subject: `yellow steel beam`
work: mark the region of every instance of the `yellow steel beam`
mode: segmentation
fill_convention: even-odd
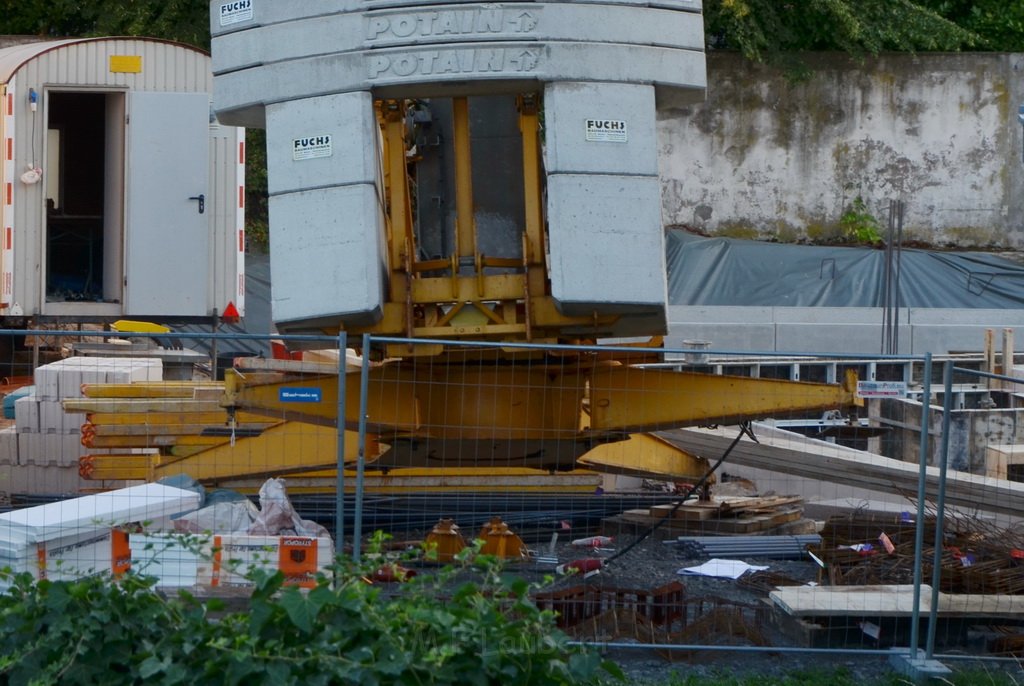
[[[221,404],[217,398],[202,400],[179,398],[141,397],[137,398],[71,398],[62,400],[62,406],[66,412],[103,413],[129,414],[134,413],[190,413],[223,411]]]
[[[369,430],[386,437],[394,433],[451,440],[572,440],[583,426],[581,415],[589,413],[587,422],[592,432],[639,431],[737,421],[855,405],[855,384],[822,384],[702,374],[610,365],[580,370],[567,362],[565,366],[521,365],[385,365],[370,370],[368,405]],[[334,423],[337,405],[337,377],[286,378],[267,376],[252,380],[229,374],[226,379],[225,405],[274,416],[289,415],[316,423]],[[356,429],[359,415],[359,385],[353,374],[346,385],[346,426]],[[321,401],[300,404],[280,402],[280,390],[286,387],[318,389]]]
[[[457,97],[452,99],[453,117],[452,121],[456,202],[456,234],[457,256],[461,258],[475,258],[477,251],[473,206],[472,166],[471,159],[469,107],[467,97]]]
[[[101,454],[97,455],[86,455],[79,458],[79,473],[82,478],[88,480],[152,480],[155,456],[151,455],[125,454]]]
[[[669,480],[695,480],[704,476],[709,468],[709,461],[705,458],[694,455],[650,434],[632,434],[627,440],[603,444],[597,446],[579,458],[578,463],[597,472]]]
[[[83,384],[81,388],[83,395],[88,398],[194,398],[199,394],[209,394],[223,389],[223,382],[217,381],[163,381],[157,382],[117,383],[107,384]]]
[[[182,458],[162,458],[153,471],[156,479],[183,473],[201,481],[219,480],[224,478],[263,477],[328,468],[337,464],[337,442],[335,429],[299,423],[285,423],[269,429],[258,437],[238,438],[233,445],[228,443]],[[358,453],[358,433],[346,431],[344,459],[349,462],[354,461]],[[375,460],[382,448],[369,436],[366,451],[369,461]]]
[[[490,469],[393,470],[386,474],[369,469],[364,476],[366,492],[377,494],[439,493],[462,492],[533,493],[593,493],[603,482],[601,475],[586,469],[552,475],[540,470],[523,470],[500,472]],[[336,473],[331,471],[285,475],[289,493],[336,493]],[[219,480],[217,485],[236,489],[243,492],[257,492],[263,482],[257,479],[240,478]],[[355,491],[355,471],[345,470],[345,491],[350,493]]]
[[[856,377],[848,378],[842,385],[796,382],[780,380],[703,374],[621,366],[597,367],[590,376],[589,387],[590,427],[595,430],[618,430],[641,431],[670,427],[733,423],[754,419],[849,406],[862,402],[855,397]]]
[[[154,427],[155,431],[167,426],[196,425],[223,425],[228,421],[229,417],[226,410],[219,406],[216,411],[204,412],[158,412],[132,413],[111,413],[103,412],[87,413],[87,420],[94,425],[114,426],[119,425],[142,425]],[[245,424],[253,423],[258,424],[271,424],[277,421],[266,416],[247,412],[237,412],[234,417],[235,421]]]
[[[399,432],[440,438],[479,439],[499,436],[505,439],[547,438],[570,439],[578,432],[580,406],[584,391],[582,380],[574,375],[559,375],[540,365],[527,367],[435,365],[386,365],[370,370],[368,405],[369,431],[380,434]],[[265,412],[273,416],[302,414],[313,422],[332,423],[337,419],[337,376],[285,379],[270,383],[250,384],[247,379],[229,372],[226,376],[225,403],[252,412]],[[360,398],[358,377],[350,374],[346,384],[346,426],[352,430],[358,426]],[[281,403],[281,388],[318,389],[322,401],[306,403]]]
[[[175,446],[189,446],[208,447],[229,442],[230,436],[171,435],[165,435],[157,433],[138,435],[126,435],[96,436],[92,431],[83,432],[82,444],[87,447],[95,449],[142,448],[169,448]]]
[[[143,424],[109,425],[95,425],[87,422],[82,428],[83,437],[89,436],[102,437],[125,436],[148,436],[152,437],[165,436],[211,435],[225,435],[233,428],[223,423],[217,424],[147,425]],[[237,424],[234,428],[238,434],[243,434],[260,432],[280,422],[248,422]]]

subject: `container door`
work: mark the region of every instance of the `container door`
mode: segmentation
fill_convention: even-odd
[[[208,314],[208,272],[210,245],[209,120],[209,94],[134,92],[130,94],[129,107],[126,179],[126,226],[125,315],[152,315],[201,316]]]

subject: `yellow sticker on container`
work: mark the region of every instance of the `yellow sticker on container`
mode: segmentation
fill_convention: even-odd
[[[110,58],[110,72],[115,73],[142,73],[142,59],[141,55],[112,55]]]

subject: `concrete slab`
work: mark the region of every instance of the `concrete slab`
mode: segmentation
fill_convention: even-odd
[[[569,174],[555,174],[548,177],[548,204],[550,267],[552,294],[565,313],[572,314],[630,311],[646,308],[664,311],[667,295],[664,277],[664,244],[659,205],[659,180],[654,177]]]
[[[272,304],[273,316],[279,330],[310,329],[320,323],[337,323],[343,319],[347,322],[369,324],[380,318],[383,305],[383,278],[385,259],[383,219],[375,185],[359,184],[279,195],[270,198],[270,220],[274,229],[271,233]]]
[[[911,679],[914,683],[921,684],[927,683],[934,679],[951,675],[951,670],[939,661],[932,659],[926,659],[923,652],[918,652],[917,657],[913,657],[908,653],[894,653],[890,658],[890,664],[895,670]]]
[[[854,354],[863,353],[877,354],[881,352],[882,340],[882,328],[880,324],[830,324],[826,326],[815,324],[777,323],[776,328],[776,351],[805,352],[842,353]],[[900,353],[909,354],[912,346],[910,327],[899,327],[899,341]]]
[[[347,52],[373,48],[432,44],[442,48],[447,44],[493,40],[558,41],[637,44],[696,50],[703,50],[703,25],[699,14],[640,6],[627,6],[585,3],[575,4],[548,2],[527,5],[479,4],[451,5],[440,9],[418,6],[326,15],[257,27],[216,37],[212,54],[214,74],[218,74],[258,65],[322,54]]]
[[[648,85],[586,82],[557,82],[546,85],[544,93],[545,135],[545,168],[549,174],[568,173],[598,173],[658,176],[655,96],[653,87]]]
[[[368,92],[354,92],[277,103],[267,107],[267,143],[268,189],[270,195],[349,184],[372,184],[376,182],[379,156],[379,132],[373,107],[373,96]]]
[[[221,123],[236,124],[233,112],[269,103],[346,92],[378,89],[381,96],[399,95],[423,97],[464,94],[470,84],[477,93],[489,85],[493,91],[535,87],[540,82],[567,80],[654,84],[658,88],[677,88],[702,92],[706,87],[705,59],[702,51],[608,43],[532,42],[497,41],[450,44],[441,49],[436,46],[405,47],[331,54],[285,61],[216,75],[214,82],[215,106]]]

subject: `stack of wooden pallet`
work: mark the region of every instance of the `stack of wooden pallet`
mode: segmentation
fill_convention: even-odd
[[[661,536],[676,536],[686,533],[741,535],[779,533],[780,527],[790,527],[803,518],[803,499],[798,496],[729,496],[725,497],[713,497],[708,501],[691,500],[679,505],[674,504],[660,505],[640,510],[629,510],[605,521],[606,528],[621,530],[627,528],[641,529],[658,524],[659,520],[668,519],[660,524],[658,531]]]

